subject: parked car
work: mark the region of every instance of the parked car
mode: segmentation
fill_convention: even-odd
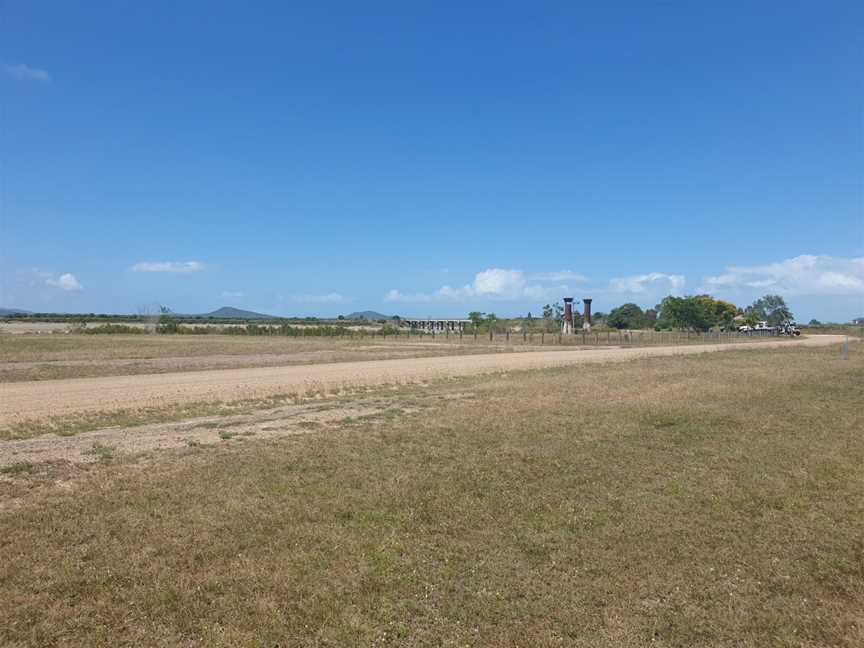
[[[739,333],[757,333],[762,335],[773,334],[778,334],[782,333],[782,327],[774,326],[769,325],[767,321],[760,321],[753,325],[743,325],[737,328]]]
[[[779,334],[783,335],[796,336],[800,336],[801,333],[797,326],[795,322],[788,321],[790,322],[786,322],[780,327]]]

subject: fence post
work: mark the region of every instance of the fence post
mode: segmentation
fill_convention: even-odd
[[[545,341],[545,332],[541,332],[541,345],[544,345]]]

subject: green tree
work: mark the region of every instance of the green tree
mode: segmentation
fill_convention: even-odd
[[[612,310],[606,319],[606,323],[613,328],[622,329],[640,329],[644,327],[646,323],[645,315],[641,308],[634,303],[627,303]]]
[[[475,327],[479,326],[482,322],[484,317],[484,313],[477,311],[473,311],[468,313],[468,319],[472,322]]]
[[[767,321],[769,325],[776,326],[790,320],[794,319],[792,312],[787,306],[782,296],[778,295],[766,295],[761,298],[753,302],[749,309],[761,320]]]
[[[684,329],[707,330],[715,326],[729,326],[734,318],[737,311],[736,307],[731,303],[715,299],[709,295],[697,295],[682,297],[668,296],[655,308],[658,312],[657,325],[661,328],[679,328]]]
[[[656,309],[648,309],[644,312],[646,327],[652,327],[656,324],[657,320],[658,314]]]
[[[742,320],[743,324],[750,326],[755,326],[760,320],[759,315],[750,309],[746,309],[743,314],[743,318]]]
[[[708,295],[697,296],[706,312],[706,316],[710,319],[713,319],[713,324],[722,328],[729,328],[732,324],[737,312],[737,307],[732,303],[716,299]]]
[[[546,304],[543,308],[543,318],[545,321],[545,328],[549,331],[553,331],[560,328],[563,322],[563,318],[564,308],[561,302],[556,302],[554,305]]]

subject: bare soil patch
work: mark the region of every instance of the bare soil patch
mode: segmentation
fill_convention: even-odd
[[[229,336],[140,336],[106,335],[98,336],[70,335],[50,337],[6,336],[0,340],[0,383],[73,378],[164,373],[234,368],[245,368],[338,362],[499,352],[514,349],[501,345],[464,345],[456,343],[430,343],[419,340],[403,340],[372,344],[357,340],[334,338],[243,337]]]
[[[625,362],[640,358],[746,349],[752,350],[795,345],[801,347],[839,344],[840,336],[815,336],[804,340],[737,343],[715,345],[546,351],[380,360],[309,365],[219,370],[6,383],[0,385],[0,401],[4,406],[0,414],[0,427],[14,425],[28,420],[110,410],[162,407],[184,403],[213,402],[264,398],[277,395],[331,392],[363,386],[410,383],[429,379],[590,363]]]

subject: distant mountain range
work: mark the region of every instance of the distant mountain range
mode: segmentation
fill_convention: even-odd
[[[175,313],[175,317],[194,317],[218,319],[226,319],[247,320],[282,319],[279,317],[233,307],[224,306],[211,312],[194,315]],[[393,316],[370,310],[349,313],[343,317],[347,320],[362,321],[370,321],[391,320]],[[26,310],[11,308],[0,308],[0,317],[16,315],[39,315]]]
[[[364,311],[354,312],[344,316],[345,319],[350,320],[367,320],[371,321],[384,320],[388,320],[393,317],[374,311],[368,310]]]
[[[222,307],[217,310],[199,315],[200,317],[230,319],[242,319],[246,320],[259,319],[277,319],[276,317],[269,315],[231,307]]]

